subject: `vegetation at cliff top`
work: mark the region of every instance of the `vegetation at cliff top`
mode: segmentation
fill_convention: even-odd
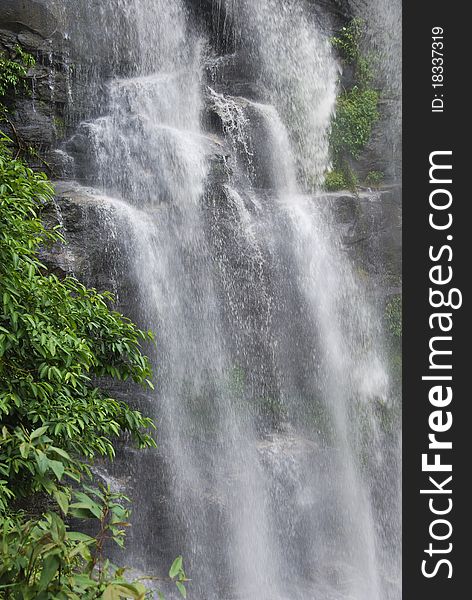
[[[44,174],[34,172],[13,156],[7,146],[12,142],[4,137],[0,142],[0,574],[0,598],[23,599],[46,599],[145,598],[147,591],[141,582],[125,582],[122,569],[115,569],[104,557],[103,545],[110,538],[122,546],[128,514],[126,499],[105,488],[97,489],[86,486],[94,457],[114,458],[114,441],[123,435],[142,448],[154,446],[152,421],[122,402],[109,397],[105,390],[107,381],[115,379],[152,387],[150,364],[141,351],[142,344],[153,339],[151,334],[140,330],[129,320],[108,308],[112,296],[85,287],[72,276],[61,280],[48,272],[37,255],[41,246],[63,241],[58,229],[46,230],[40,218],[42,207],[52,199],[53,191]],[[92,536],[69,530],[69,518],[93,519],[97,534]],[[185,597],[185,576],[180,556],[171,569],[168,580],[175,582]],[[30,511],[45,503],[44,512],[39,516]]]

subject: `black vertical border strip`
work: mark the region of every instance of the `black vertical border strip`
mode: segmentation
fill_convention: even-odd
[[[466,178],[472,179],[472,166],[467,165],[471,151],[466,145],[470,137],[470,108],[471,57],[472,23],[465,14],[465,5],[457,2],[432,0],[422,3],[411,1],[403,3],[403,254],[404,277],[403,314],[404,318],[403,383],[403,599],[408,600],[451,600],[469,597],[472,574],[472,557],[469,540],[472,536],[471,499],[468,483],[472,480],[472,457],[471,398],[466,373],[472,373],[472,355],[468,341],[472,334],[466,285],[472,277],[471,260],[472,223],[467,219],[471,213],[472,193],[466,189]],[[429,512],[428,496],[420,495],[419,490],[428,487],[428,475],[421,471],[421,454],[427,451],[429,427],[428,417],[433,408],[427,399],[431,383],[422,381],[429,364],[429,339],[433,335],[428,322],[429,315],[435,311],[429,307],[429,245],[437,248],[446,243],[446,234],[453,234],[452,286],[462,290],[463,306],[453,311],[452,401],[453,427],[442,439],[452,439],[454,449],[443,452],[443,463],[449,457],[452,461],[452,512],[446,516],[454,527],[451,538],[443,542],[430,540],[429,525],[436,517]],[[429,195],[434,187],[429,182],[429,154],[438,150],[453,150],[452,161],[453,224],[450,232],[437,232],[429,227]],[[442,27],[444,31],[444,91],[444,113],[431,113],[431,102],[435,91],[432,87],[432,27]],[[441,557],[450,559],[453,568],[452,579],[447,578],[449,568],[441,567],[435,577],[428,579],[421,574],[421,561],[428,559],[429,569]],[[438,548],[445,548],[450,541],[453,545],[452,552],[430,558],[424,552],[431,542]],[[438,480],[444,479],[444,473],[438,473]]]

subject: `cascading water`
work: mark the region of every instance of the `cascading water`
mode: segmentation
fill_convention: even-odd
[[[135,512],[126,561],[150,574],[161,573],[176,554],[183,553],[191,583],[189,595],[202,600],[238,598],[242,600],[393,600],[399,599],[398,494],[387,458],[398,460],[396,444],[387,453],[376,408],[389,402],[389,373],[383,353],[381,323],[341,244],[323,194],[311,192],[328,166],[328,129],[335,102],[338,70],[322,28],[303,2],[276,0],[214,2],[213,10],[234,47],[228,59],[214,58],[203,35],[194,32],[184,0],[110,0],[80,9],[84,29],[95,19],[103,29],[99,47],[106,59],[109,78],[95,117],[80,124],[79,133],[89,141],[89,167],[96,197],[103,207],[103,225],[114,228],[121,241],[127,267],[120,275],[132,282],[122,303],[156,334],[156,392],[144,409],[157,419],[160,449],[143,460],[126,449],[119,465],[133,479]],[[257,92],[253,94],[233,93],[226,72],[240,64]],[[213,133],[205,132],[203,112],[217,122]],[[378,503],[375,496],[390,496]]]

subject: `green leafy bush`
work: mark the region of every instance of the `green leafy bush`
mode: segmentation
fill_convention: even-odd
[[[350,63],[357,61],[360,55],[360,44],[364,31],[365,25],[363,19],[356,17],[351,20],[346,26],[342,27],[338,33],[338,35],[331,38],[331,43],[340,53],[344,60]]]
[[[355,159],[359,158],[361,152],[369,140],[371,135],[373,126],[379,117],[377,106],[379,97],[378,91],[371,89],[362,89],[356,87],[342,93],[338,98],[335,118],[332,123],[331,136],[331,145],[333,154],[336,162],[346,155]]]
[[[355,18],[339,31],[338,35],[331,39],[332,46],[337,49],[343,61],[354,68],[354,85],[349,89],[343,89],[337,98],[336,109],[331,125],[330,140],[330,148],[335,171],[343,174],[346,183],[345,187],[352,188],[354,184],[354,179],[347,169],[352,170],[351,161],[359,159],[363,150],[371,137],[373,127],[379,116],[378,110],[379,92],[371,86],[374,76],[372,57],[363,53],[362,44],[365,34],[365,22],[359,18]]]
[[[13,158],[6,146],[11,141],[5,138],[0,143],[0,527],[3,542],[0,546],[0,598],[22,599],[144,598],[146,591],[140,583],[130,584],[123,580],[123,571],[112,566],[102,557],[105,538],[122,545],[128,512],[123,506],[124,499],[105,489],[97,490],[83,486],[90,473],[90,466],[96,456],[114,457],[114,442],[123,435],[142,448],[154,446],[152,421],[106,393],[106,382],[115,379],[152,387],[150,362],[141,352],[142,345],[152,340],[151,333],[139,330],[131,321],[108,307],[112,296],[85,287],[71,276],[61,280],[48,272],[37,256],[41,245],[63,241],[58,229],[46,230],[40,218],[42,207],[52,199],[53,191],[44,174],[34,172],[21,161]],[[64,521],[66,517],[91,518],[97,522],[97,534],[94,538],[70,531]],[[47,509],[42,516],[25,514],[43,498],[47,498]],[[169,579],[178,583],[182,593],[185,577],[182,568]]]
[[[380,171],[370,171],[367,175],[365,179],[365,183],[367,186],[374,187],[374,188],[380,186],[384,180],[384,175],[385,174]]]
[[[28,600],[56,598],[78,599],[87,598],[120,598],[115,592],[125,585],[128,598],[145,598],[146,588],[138,582],[131,584],[122,579],[123,572],[111,566],[103,557],[103,546],[106,539],[111,539],[122,545],[128,511],[123,506],[123,498],[104,488],[100,490],[86,488],[84,492],[75,493],[74,502],[66,509],[69,516],[94,519],[99,524],[96,537],[69,530],[60,515],[54,512],[48,512],[38,519],[28,519],[21,513],[11,516],[7,515],[2,518],[2,545],[0,571],[0,597]]]
[[[347,185],[343,172],[335,170],[326,173],[324,183],[324,188],[328,191],[337,191],[342,189],[346,189]]]
[[[33,56],[22,50],[21,46],[16,46],[14,52],[13,58],[8,57],[5,53],[0,53],[0,99],[4,98],[7,94],[13,92],[21,86],[25,90],[27,89],[26,80],[28,69],[35,65],[35,60]],[[0,100],[0,116],[6,109]]]
[[[349,190],[355,193],[357,192],[358,178],[356,174],[347,162],[340,162],[340,167],[336,170],[329,171],[325,174],[324,189],[327,191]]]
[[[110,399],[93,381],[106,376],[125,381],[131,379],[140,384],[150,385],[151,371],[148,360],[141,354],[140,343],[152,339],[151,334],[139,330],[127,319],[107,307],[111,296],[87,289],[75,279],[69,277],[61,281],[55,276],[46,272],[38,257],[39,245],[62,240],[57,230],[46,231],[39,217],[43,204],[51,199],[52,190],[44,175],[34,173],[21,162],[12,159],[4,147],[0,159],[0,174],[2,183],[0,187],[0,297],[2,302],[0,314],[0,410],[7,420],[9,435],[16,436],[20,431],[45,426],[54,444],[73,454],[91,459],[97,454],[112,457],[114,453],[112,439],[126,431],[142,448],[154,444],[147,431],[152,425],[150,420],[131,410],[127,404]],[[36,485],[35,477],[25,477],[28,469],[18,464],[12,471],[18,480],[17,493],[29,494]]]
[[[331,37],[331,43],[333,47],[337,49],[342,59],[348,64],[354,66],[356,82],[360,87],[365,88],[371,84],[374,77],[373,64],[373,60],[371,55],[364,55],[362,48],[362,42],[365,35],[365,23],[363,19],[356,17],[349,22],[346,26],[342,27],[337,36]]]
[[[83,491],[74,492],[72,501],[66,508],[67,516],[95,521],[97,531],[95,537],[71,530],[57,512],[48,512],[38,519],[27,518],[23,513],[2,516],[2,532],[0,536],[0,598],[27,600],[69,599],[74,600],[90,599],[117,600],[124,598],[143,600],[150,597],[150,592],[140,580],[130,582],[124,578],[125,570],[112,565],[104,556],[104,545],[110,539],[123,548],[125,528],[128,524],[129,512],[123,504],[129,500],[119,494],[112,494],[108,488],[95,489],[84,485]],[[182,557],[178,556],[171,566],[168,577],[162,580],[175,584],[185,599],[186,595],[185,584],[187,580],[183,567]],[[159,598],[163,598],[162,593],[157,592]]]

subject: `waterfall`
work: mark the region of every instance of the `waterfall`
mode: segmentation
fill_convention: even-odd
[[[214,20],[233,45],[227,57],[215,57],[208,35],[195,26],[185,0],[110,0],[88,3],[55,0],[83,50],[99,31],[89,84],[96,97],[93,116],[80,123],[76,133],[87,140],[90,193],[103,207],[103,227],[113,228],[125,258],[121,278],[130,282],[121,302],[140,324],[156,332],[156,394],[139,400],[158,425],[158,450],[142,457],[125,448],[118,465],[133,481],[129,492],[136,507],[124,561],[154,576],[165,571],[175,555],[182,553],[191,582],[188,596],[201,600],[396,600],[400,597],[398,543],[385,532],[399,529],[398,490],[388,473],[398,448],[386,450],[377,408],[391,403],[389,372],[375,297],[363,284],[344,249],[324,194],[318,190],[321,177],[328,167],[328,132],[336,97],[338,69],[321,22],[304,3],[293,0],[214,0]],[[242,85],[229,73],[244,73],[250,85]],[[379,504],[375,496],[389,496]]]

